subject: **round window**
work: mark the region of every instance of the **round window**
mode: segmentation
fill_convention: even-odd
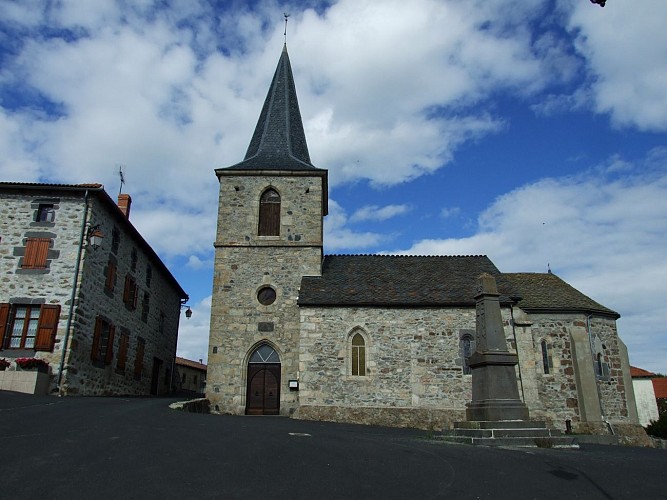
[[[272,288],[267,286],[260,289],[257,294],[257,299],[261,304],[266,306],[270,305],[275,302],[276,298],[276,291]]]

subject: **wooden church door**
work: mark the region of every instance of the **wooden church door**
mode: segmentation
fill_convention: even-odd
[[[267,345],[261,345],[252,355],[248,363],[247,380],[246,414],[251,415],[279,415],[281,368],[279,356],[274,349]]]

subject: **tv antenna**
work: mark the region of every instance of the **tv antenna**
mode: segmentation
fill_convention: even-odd
[[[119,195],[122,194],[123,185],[125,184],[125,180],[123,170],[123,166],[119,164],[119,168],[118,172],[120,179],[120,184]]]

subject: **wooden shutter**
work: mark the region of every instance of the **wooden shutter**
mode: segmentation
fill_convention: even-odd
[[[113,357],[113,344],[115,332],[115,327],[111,324],[109,324],[109,328],[107,348],[105,355],[105,364],[111,364]]]
[[[99,348],[100,338],[102,330],[102,324],[103,320],[99,317],[97,317],[96,320],[91,352],[91,360],[96,362],[97,358],[97,352]]]
[[[115,287],[116,265],[113,261],[110,260],[108,261],[105,288],[106,290],[113,291]]]
[[[48,238],[28,238],[26,241],[26,248],[24,257],[22,267],[26,269],[42,269],[46,268],[47,257],[49,248],[52,240]]]
[[[0,349],[4,349],[4,341],[5,333],[8,321],[10,309],[10,304],[6,303],[2,303],[4,304],[0,304]]]
[[[61,306],[59,305],[42,305],[38,322],[37,334],[35,341],[35,350],[42,351],[52,351],[54,344],[58,325]]]
[[[125,370],[127,354],[129,342],[129,335],[125,332],[121,332],[121,335],[119,345],[118,357],[117,364],[117,368],[122,371]]]
[[[274,189],[267,189],[262,195],[260,199],[259,215],[258,234],[260,236],[280,236],[280,219],[281,201],[280,196]]]

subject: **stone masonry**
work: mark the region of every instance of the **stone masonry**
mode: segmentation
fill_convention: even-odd
[[[0,188],[0,237],[0,303],[8,303],[12,307],[22,304],[52,304],[61,306],[53,350],[9,349],[6,333],[0,356],[6,359],[21,357],[39,357],[49,362],[50,391],[74,395],[139,395],[151,392],[162,393],[169,391],[180,313],[180,300],[187,297],[161,261],[99,185],[72,186],[50,185],[19,185],[4,183]],[[21,252],[27,235],[53,239],[46,270],[26,270],[21,267]],[[116,329],[108,363],[94,364],[91,358],[91,353],[97,317],[102,317]],[[136,283],[136,307],[128,307],[123,300],[126,276],[131,276]],[[53,222],[35,222],[35,214],[40,204],[54,205]],[[99,248],[93,249],[86,244],[85,233],[97,224],[103,237]],[[127,337],[127,348],[124,368],[119,366],[120,343],[123,336]],[[77,258],[81,245],[82,251],[74,303],[72,299]],[[112,289],[106,286],[110,261],[116,266]],[[139,339],[143,339],[143,361],[135,368],[135,361],[139,348]],[[3,327],[11,327],[11,314]]]

